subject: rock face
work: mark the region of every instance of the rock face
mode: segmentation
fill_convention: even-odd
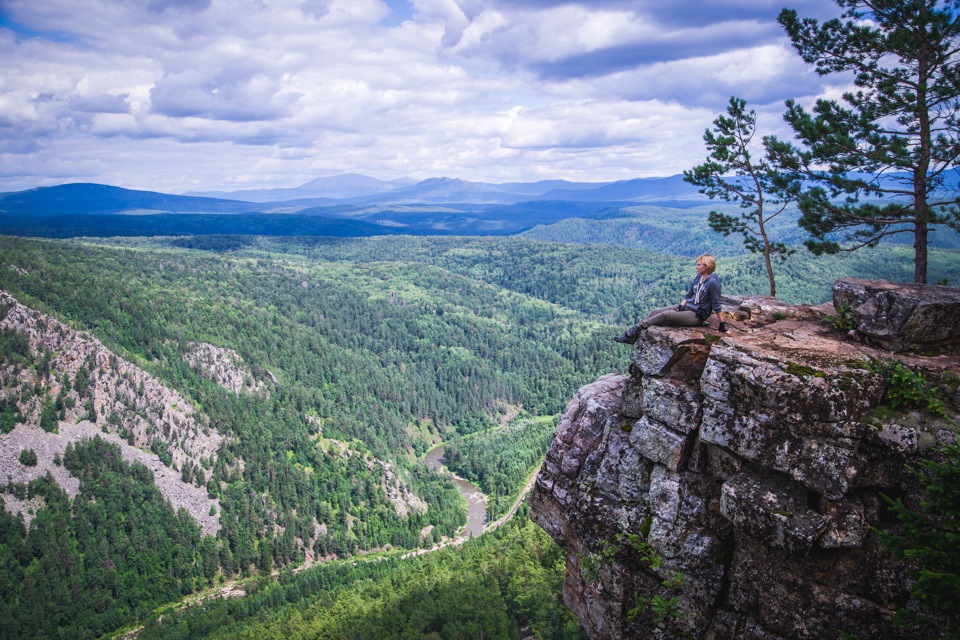
[[[0,402],[19,413],[21,426],[6,434],[0,433],[0,482],[27,482],[49,471],[69,495],[77,493],[68,473],[53,462],[68,443],[97,435],[119,444],[125,459],[142,462],[152,469],[158,487],[175,507],[185,507],[208,534],[219,530],[219,502],[208,497],[205,485],[210,476],[208,469],[225,440],[190,401],[132,362],[117,356],[91,335],[68,326],[22,304],[5,291],[0,291],[0,331],[19,339],[20,358],[11,358],[0,365]],[[38,455],[37,467],[22,467],[16,459],[22,449],[33,449]],[[14,512],[13,502],[4,497],[4,504]]]
[[[915,349],[960,345],[960,289],[953,287],[912,284],[896,284],[884,281],[869,281],[849,278],[839,280],[834,284],[833,295],[834,307],[847,310],[854,328],[873,342],[893,350]]]
[[[255,379],[252,372],[238,353],[231,349],[220,347],[207,343],[192,343],[189,349],[183,356],[183,360],[193,368],[202,376],[214,382],[224,388],[235,393],[257,393],[264,390],[265,384],[261,381]]]
[[[884,394],[884,381],[864,364],[886,354],[849,339],[809,307],[782,308],[776,301],[743,300],[727,335],[708,329],[651,328],[641,334],[628,375],[608,375],[581,389],[567,406],[532,494],[532,516],[568,553],[564,599],[594,640],[638,638],[773,639],[854,637],[907,638],[892,622],[893,612],[906,601],[908,587],[904,568],[882,549],[873,528],[893,525],[880,493],[917,498],[916,479],[903,468],[931,443],[949,437],[945,422],[908,415],[878,419],[870,416]],[[910,362],[940,376],[945,368],[960,372],[956,356]],[[658,612],[651,601],[679,599]],[[681,574],[682,586],[670,581]]]

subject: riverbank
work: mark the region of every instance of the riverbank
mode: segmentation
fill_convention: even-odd
[[[456,538],[466,538],[478,536],[484,532],[486,520],[487,496],[475,485],[447,469],[443,463],[444,450],[446,443],[437,446],[427,452],[424,459],[429,468],[437,472],[450,475],[454,480],[459,490],[468,502],[468,511],[467,524]]]

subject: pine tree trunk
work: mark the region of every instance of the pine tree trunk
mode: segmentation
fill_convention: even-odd
[[[928,225],[924,215],[924,219],[918,221],[915,228],[915,240],[914,244],[915,256],[915,278],[914,282],[920,284],[926,284],[927,280],[928,246],[927,248]],[[918,211],[918,218],[920,214]]]
[[[766,247],[764,253],[765,264],[769,281],[770,291],[770,296],[776,298],[776,287],[773,273],[769,247]]]
[[[765,266],[767,272],[770,289],[770,296],[776,298],[776,289],[771,260],[771,246],[764,226],[763,207],[763,200],[761,194],[757,216],[760,235],[763,242]]]
[[[927,278],[927,252],[929,210],[927,199],[928,173],[931,161],[933,137],[929,114],[931,107],[928,101],[928,86],[930,66],[929,49],[922,45],[917,57],[918,67],[918,78],[916,95],[919,130],[919,158],[913,177],[915,222],[915,283],[926,284]],[[921,4],[920,13],[923,18],[926,12],[925,5]]]

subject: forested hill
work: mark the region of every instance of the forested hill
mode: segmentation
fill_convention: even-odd
[[[453,535],[465,519],[462,500],[450,481],[428,471],[419,458],[431,445],[493,427],[521,410],[534,417],[557,415],[577,387],[627,364],[626,353],[609,338],[648,309],[675,301],[692,277],[691,259],[614,246],[548,243],[521,238],[434,237],[314,238],[206,237],[61,241],[0,237],[0,289],[9,292],[46,331],[61,332],[53,320],[89,333],[117,357],[59,367],[63,354],[54,340],[31,340],[13,328],[0,334],[0,446],[10,448],[12,429],[34,429],[65,437],[80,427],[103,433],[103,439],[78,442],[62,452],[20,449],[4,458],[25,467],[48,463],[77,487],[73,499],[50,478],[3,485],[3,497],[34,511],[31,524],[0,511],[0,635],[12,637],[95,637],[147,617],[155,607],[224,580],[375,550],[426,548]],[[783,271],[784,298],[819,303],[830,282],[842,274],[903,280],[911,267],[906,248],[883,247],[841,258],[791,257]],[[90,383],[109,376],[122,359],[182,397],[164,407],[171,431],[146,441],[137,427],[146,416],[101,409],[139,391],[137,384],[114,386],[88,404]],[[126,446],[152,458],[205,494],[221,528],[211,537],[185,512],[176,515],[157,489],[159,477],[125,455]],[[177,456],[178,411],[188,408],[224,444],[188,464]],[[726,294],[745,295],[764,290],[762,267],[752,255],[720,259]],[[505,582],[490,591],[491,605],[513,612],[510,624],[519,629],[541,613],[547,627],[565,622],[520,605]],[[493,477],[490,465],[472,471],[497,490],[522,476],[541,440],[524,438],[516,460],[503,460],[513,475]],[[932,251],[931,278],[956,277],[956,252]],[[499,443],[489,443],[489,450],[514,453]],[[541,565],[554,578],[563,567]],[[399,509],[394,488],[406,494]]]
[[[725,236],[711,229],[708,223],[709,212],[715,209],[737,215],[739,208],[723,203],[682,208],[644,205],[622,207],[603,216],[581,217],[573,216],[547,224],[541,224],[519,234],[527,238],[556,242],[599,243],[641,248],[669,254],[695,256],[703,252],[705,247],[718,256],[738,255],[745,252],[742,235],[736,234]],[[781,242],[790,246],[801,246],[808,236],[798,225],[799,211],[794,206],[766,226],[772,241]],[[930,247],[946,249],[960,249],[960,234],[947,227],[939,226],[930,231]],[[907,233],[885,239],[885,243],[912,244],[914,235]]]
[[[153,497],[141,502],[112,501],[120,487],[152,483],[148,470],[125,462],[108,446],[98,455],[84,446],[69,455],[33,450],[35,456],[55,455],[80,485],[74,503],[101,505],[89,513],[75,511],[55,483],[6,484],[4,494],[32,505],[35,515],[28,530],[5,511],[0,515],[1,617],[14,637],[71,632],[71,637],[93,637],[126,623],[164,601],[205,586],[218,575],[228,577],[374,549],[426,547],[454,534],[465,519],[462,501],[451,482],[427,470],[417,457],[443,438],[487,428],[521,408],[532,414],[555,414],[586,378],[617,367],[620,359],[609,343],[609,328],[577,311],[437,266],[411,262],[334,262],[256,250],[243,255],[164,247],[95,246],[87,243],[0,238],[0,286],[23,304],[92,334],[117,356],[151,374],[177,392],[225,442],[219,451],[183,481],[200,483],[218,504],[220,528],[216,538],[202,537],[195,523],[178,520],[185,529],[168,537],[156,530],[165,516]],[[36,349],[14,329],[0,336],[3,365],[3,432],[19,425],[70,434],[77,415],[111,435],[123,435],[134,416],[86,408],[85,380],[105,374],[97,366],[67,371],[50,366],[61,356],[53,342]],[[163,563],[148,568],[113,555],[152,539],[178,561],[174,580],[151,592]],[[210,355],[197,355],[197,345],[210,345],[242,361],[250,380],[232,388],[202,365]],[[390,494],[393,474],[426,508],[398,509]],[[188,468],[168,456],[172,448],[149,444],[152,454],[180,472]],[[21,371],[32,371],[34,384],[19,385]],[[70,590],[90,594],[88,599],[70,600]],[[90,464],[99,455],[107,467]],[[122,523],[142,522],[134,531]],[[532,271],[529,261],[514,267]],[[101,568],[86,567],[96,557]]]
[[[165,239],[115,239],[104,242],[132,247],[145,246],[190,247],[234,256],[272,254],[294,255],[313,260],[355,264],[385,262],[429,265],[580,312],[600,321],[617,325],[633,322],[651,309],[677,300],[678,293],[685,291],[693,275],[693,256],[710,251],[718,257],[718,271],[727,295],[755,295],[768,289],[761,257],[739,251],[715,251],[712,246],[693,234],[688,244],[697,251],[674,255],[617,245],[535,241],[525,237],[393,237],[349,238],[218,236]],[[797,304],[819,304],[828,301],[833,282],[840,277],[864,277],[902,282],[912,280],[912,251],[901,245],[883,245],[848,254],[815,257],[802,248],[785,262],[776,266],[781,300]],[[955,250],[931,250],[931,282],[960,280],[960,253]]]

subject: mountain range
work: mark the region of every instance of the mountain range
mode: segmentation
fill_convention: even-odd
[[[390,234],[439,235],[506,235],[571,218],[609,218],[628,205],[653,204],[683,208],[707,203],[706,199],[678,176],[599,183],[582,183],[557,180],[495,184],[448,178],[432,178],[417,182],[410,179],[383,181],[357,174],[346,174],[312,180],[296,188],[174,194],[134,190],[101,184],[75,183],[0,194],[0,234],[57,237],[80,236],[233,234],[362,236]]]
[[[696,189],[684,183],[680,175],[664,178],[637,179],[617,182],[573,182],[562,180],[548,180],[532,182],[489,183],[442,177],[417,181],[407,178],[390,181],[384,181],[357,174],[344,174],[335,176],[319,178],[294,188],[257,190],[190,192],[183,195],[266,203],[309,199],[346,200],[356,204],[413,203],[442,203],[506,204],[529,200],[608,200],[647,201],[653,197],[674,200],[700,199]]]
[[[740,237],[725,238],[707,228],[708,209],[739,210],[736,204],[707,199],[679,175],[595,183],[554,180],[494,184],[442,177],[416,181],[409,178],[387,181],[350,173],[318,178],[294,188],[170,194],[89,183],[75,183],[0,194],[0,234],[33,237],[249,235],[361,237],[383,235],[511,235],[525,232],[538,239],[571,242],[600,242],[684,253],[676,247],[689,246],[691,234],[711,245],[739,251]],[[805,236],[797,227],[798,211],[792,210],[778,222],[778,237],[791,244],[800,244]],[[960,244],[960,236],[948,229],[938,229],[931,239],[932,245],[952,249]],[[958,189],[955,175],[944,188]],[[900,180],[903,176],[886,176],[883,180]]]
[[[414,182],[411,178],[385,181],[357,174],[344,174],[337,176],[319,178],[293,188],[246,190],[227,192],[190,192],[180,195],[131,190],[101,184],[75,183],[0,194],[0,211],[7,215],[25,214],[102,213],[186,213],[295,212],[311,207],[336,205],[370,206],[379,205],[444,204],[503,205],[529,201],[572,200],[576,201],[673,202],[706,201],[693,186],[684,183],[680,175],[663,178],[644,178],[615,182],[587,183],[556,180],[496,184],[441,177]]]

